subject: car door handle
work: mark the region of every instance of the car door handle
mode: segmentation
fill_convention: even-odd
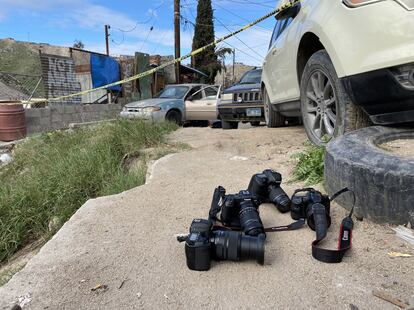
[[[213,103],[207,103],[207,105],[213,105]]]

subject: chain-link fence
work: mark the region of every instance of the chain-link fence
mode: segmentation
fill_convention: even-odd
[[[0,72],[0,100],[5,100],[16,101],[45,98],[44,87],[42,81],[42,77],[37,75],[30,75],[11,73],[4,72]]]

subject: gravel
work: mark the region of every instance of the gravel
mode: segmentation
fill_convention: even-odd
[[[396,309],[393,305],[372,295],[372,290],[383,290],[407,303],[414,290],[413,258],[390,258],[386,253],[393,251],[414,254],[414,249],[396,238],[390,228],[365,221],[355,223],[353,250],[348,253],[341,264],[323,264],[311,257],[311,243],[315,235],[308,227],[295,231],[269,234],[267,239],[265,265],[261,266],[253,262],[214,262],[209,272],[192,272],[185,266],[184,245],[176,242],[174,235],[186,232],[193,218],[207,216],[214,188],[221,184],[231,193],[246,187],[252,174],[270,167],[282,173],[285,179],[284,188],[290,194],[303,183],[288,183],[294,164],[291,155],[303,149],[305,135],[301,127],[273,129],[244,127],[238,130],[226,131],[203,128],[185,128],[173,133],[172,139],[190,144],[194,149],[170,156],[157,163],[147,184],[120,194],[88,201],[9,283],[0,288],[0,309],[10,309],[19,296],[30,296],[31,300],[23,309],[284,309]],[[289,224],[292,220],[288,214],[280,214],[272,205],[262,205],[261,214],[265,226]],[[332,210],[333,224],[324,245],[335,247],[340,222],[347,212],[334,203]],[[107,290],[90,290],[100,285]],[[236,156],[248,160],[233,160]]]

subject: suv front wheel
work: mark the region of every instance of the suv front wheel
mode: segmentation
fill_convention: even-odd
[[[369,124],[369,119],[361,109],[353,104],[339,80],[331,60],[328,54],[325,50],[320,50],[311,56],[306,65],[301,80],[301,112],[306,133],[311,141],[318,145],[324,144],[334,137],[340,136],[346,132],[370,125]]]

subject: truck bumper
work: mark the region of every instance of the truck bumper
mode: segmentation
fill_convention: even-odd
[[[264,109],[263,104],[248,105],[236,104],[222,104],[218,106],[218,111],[220,119],[226,121],[264,121]],[[260,116],[252,116],[248,115],[248,109],[260,109]]]

